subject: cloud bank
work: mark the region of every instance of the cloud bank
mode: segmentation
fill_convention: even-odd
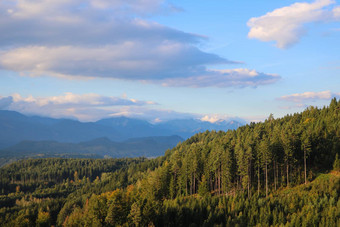
[[[300,38],[307,33],[306,24],[314,22],[326,22],[340,19],[340,7],[336,6],[331,9],[328,7],[335,3],[335,0],[317,0],[312,3],[295,3],[289,6],[277,9],[262,16],[258,17],[254,17],[249,20],[247,24],[250,29],[248,36],[249,38],[258,39],[265,42],[271,41],[275,41],[278,48],[287,48],[299,42]]]
[[[340,96],[340,91],[339,93],[328,91],[322,91],[320,92],[311,92],[297,93],[290,95],[283,96],[279,98],[281,100],[298,103],[302,103],[308,101],[325,100],[329,100],[333,98],[334,97],[339,98]]]
[[[227,122],[233,121],[237,121],[237,122],[242,124],[246,124],[248,123],[245,119],[233,116],[220,114],[205,114],[207,115],[203,115],[199,120],[212,123],[218,123],[224,121],[229,121]]]
[[[228,63],[228,61],[212,54],[204,53],[194,47],[178,43],[163,42],[158,45],[152,44],[153,46],[140,42],[131,42],[133,41],[116,44],[97,47],[85,47],[69,46],[49,47],[33,46],[13,49],[8,51],[0,52],[0,65],[7,70],[15,70],[21,72],[28,72],[34,76],[47,74],[77,76],[98,77],[145,80],[182,77],[203,73],[207,70],[201,65],[209,63],[211,64],[218,63]]]
[[[173,119],[194,118],[201,117],[197,115],[188,113],[182,113],[166,109],[161,109],[158,104],[152,101],[145,101],[128,98],[124,94],[122,97],[106,96],[95,94],[76,94],[69,92],[59,96],[39,97],[30,96],[24,97],[19,94],[13,94],[10,96],[4,97],[0,96],[0,110],[10,110],[19,112],[24,114],[58,118],[77,119],[81,121],[89,122],[105,118],[124,116],[129,117],[143,119],[153,122],[159,122]]]
[[[7,97],[0,97],[0,109],[17,111],[25,114],[45,116],[59,118],[76,118],[83,121],[92,121],[120,113],[125,109],[142,109],[157,105],[157,103],[150,101],[144,101],[123,97],[103,96],[96,94],[83,94],[81,95],[68,92],[61,96],[41,97],[35,97],[31,96],[23,97],[19,94],[14,94]]]
[[[35,97],[31,95],[24,97],[19,94],[14,94],[6,97],[0,96],[0,110],[7,110],[16,111],[28,115],[40,116],[56,118],[76,119],[82,121],[91,122],[106,118],[117,117],[122,116],[146,120],[152,123],[156,123],[176,119],[199,119],[203,121],[208,121],[212,123],[223,120],[235,120],[241,123],[247,123],[244,119],[235,116],[212,114],[202,114],[184,113],[162,108],[158,103],[151,101],[146,101],[127,98],[125,94],[120,97],[108,96],[104,96],[96,94],[76,94],[68,92],[58,96],[39,97]]]
[[[260,85],[272,84],[279,80],[281,77],[275,74],[269,74],[263,73],[247,69],[242,68],[238,69],[213,70],[207,71],[206,75],[202,75],[191,77],[184,78],[168,79],[161,81],[162,85],[165,86],[202,87],[234,87],[238,88],[247,87],[256,87]]]
[[[162,0],[117,0],[113,1],[95,0],[12,0],[14,1],[0,1],[0,69],[12,71],[31,76],[50,76],[104,78],[141,81],[169,86],[183,86],[200,87],[198,81],[209,80],[209,86],[224,87],[234,86],[235,81],[229,76],[223,78],[224,83],[217,79],[223,73],[213,73],[206,66],[233,64],[237,62],[223,58],[215,54],[203,52],[196,45],[206,41],[206,37],[177,30],[149,20],[149,15],[172,13],[180,10],[176,7]],[[233,76],[243,78],[237,81],[237,86],[253,86],[255,82],[244,79],[243,74],[234,71]],[[266,74],[266,80],[257,80],[256,86],[276,81],[277,77],[271,79],[271,74]],[[174,83],[178,78],[178,84]]]

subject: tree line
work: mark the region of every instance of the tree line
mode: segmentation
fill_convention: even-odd
[[[237,191],[246,191],[249,198],[255,193],[267,195],[271,192],[283,187],[288,187],[307,182],[315,178],[316,173],[331,169],[336,155],[340,150],[340,102],[333,98],[329,107],[320,108],[310,106],[304,112],[286,116],[275,120],[271,114],[263,123],[252,123],[234,130],[225,132],[203,132],[195,135],[168,153],[166,162],[161,166],[159,171],[167,175],[161,178],[167,181],[163,184],[169,185],[161,195],[166,198],[174,198],[179,195],[190,195],[207,191],[216,195],[231,194]]]
[[[207,226],[215,225],[226,226],[253,226],[257,225],[270,226],[282,225],[293,226],[336,226],[340,224],[340,176],[339,172],[340,166],[339,156],[340,148],[340,101],[333,99],[327,108],[308,107],[305,111],[276,119],[271,114],[264,122],[254,123],[226,132],[207,131],[197,134],[170,150],[166,151],[164,156],[154,159],[110,159],[106,160],[50,159],[26,160],[12,164],[0,170],[3,194],[0,198],[0,221],[2,225],[15,226],[49,225],[66,226]],[[13,185],[7,189],[6,184]],[[45,171],[38,173],[41,168]]]

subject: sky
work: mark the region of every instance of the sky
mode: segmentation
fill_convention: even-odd
[[[154,123],[179,118],[194,118],[212,122],[223,119],[227,120],[234,119],[257,122],[265,119],[272,113],[276,118],[300,111],[311,105],[321,107],[328,105],[332,97],[340,98],[340,2],[333,0],[296,1],[246,0],[231,1],[207,0],[110,0],[2,0],[0,4],[0,109],[17,111],[29,115],[37,115],[58,118],[70,118],[82,121],[94,121],[104,118],[122,116],[144,119]]]

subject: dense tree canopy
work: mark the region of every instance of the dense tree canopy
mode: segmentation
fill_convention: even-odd
[[[251,123],[236,130],[206,132],[197,134],[165,153],[163,157],[151,160],[143,159],[110,159],[104,160],[82,159],[41,159],[21,161],[0,169],[0,174],[2,194],[0,204],[1,223],[10,226],[32,225],[85,226],[144,226],[148,225],[165,226],[213,225],[232,226],[259,225],[266,226],[274,225],[303,226],[340,226],[340,203],[339,199],[340,185],[339,163],[340,141],[340,101],[333,99],[328,107],[321,108],[309,107],[303,112],[275,119],[271,114],[265,122]]]

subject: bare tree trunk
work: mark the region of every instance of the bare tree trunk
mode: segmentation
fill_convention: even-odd
[[[193,179],[193,175],[191,172],[191,176],[190,189],[190,194],[192,195],[193,194],[192,191]]]
[[[258,165],[258,196],[260,192],[260,168]]]
[[[186,178],[186,183],[185,181],[186,187],[186,195],[188,195],[188,187],[187,176]]]
[[[247,186],[248,196],[248,200],[250,197],[250,180],[249,167],[249,163],[248,166],[248,179]]]
[[[276,176],[277,186],[279,186],[279,164],[276,163]]]
[[[236,179],[236,190],[238,190],[238,176]]]
[[[219,189],[218,188],[219,192],[219,196],[221,193],[221,165],[219,165],[218,178],[218,187]]]
[[[243,193],[243,188],[242,181],[243,183],[243,178],[241,175],[239,178],[239,189],[242,190]]]
[[[193,194],[197,193],[196,192],[196,182],[195,184],[196,181],[195,172],[194,174],[193,178],[194,176],[193,181]]]
[[[273,164],[274,178],[274,187],[276,192],[277,187],[276,180],[276,165],[275,167],[276,163],[275,165],[275,160],[274,158]]]
[[[222,196],[224,194],[223,185],[223,174],[222,163],[221,166],[221,190]]]
[[[304,145],[304,171],[305,181],[305,185],[307,182],[307,177],[306,162],[306,150]]]
[[[267,165],[268,167],[267,161],[266,159],[266,197],[268,197],[268,170]]]
[[[287,169],[286,167],[287,175],[287,187],[289,187],[289,164],[287,159]]]
[[[216,169],[215,172],[215,184],[214,188],[215,194],[218,188],[218,174]]]
[[[221,180],[220,175],[221,177],[220,173],[221,175],[220,169],[218,166],[217,175],[217,189],[218,193],[217,191],[218,195],[220,195],[220,186]]]
[[[252,176],[251,172],[252,166],[251,158],[249,161],[248,170],[248,198],[252,197],[251,196],[251,189],[250,191],[251,187],[251,183],[252,179],[251,174]]]
[[[248,200],[250,197],[250,184],[248,179],[248,188],[247,186],[248,194]]]

